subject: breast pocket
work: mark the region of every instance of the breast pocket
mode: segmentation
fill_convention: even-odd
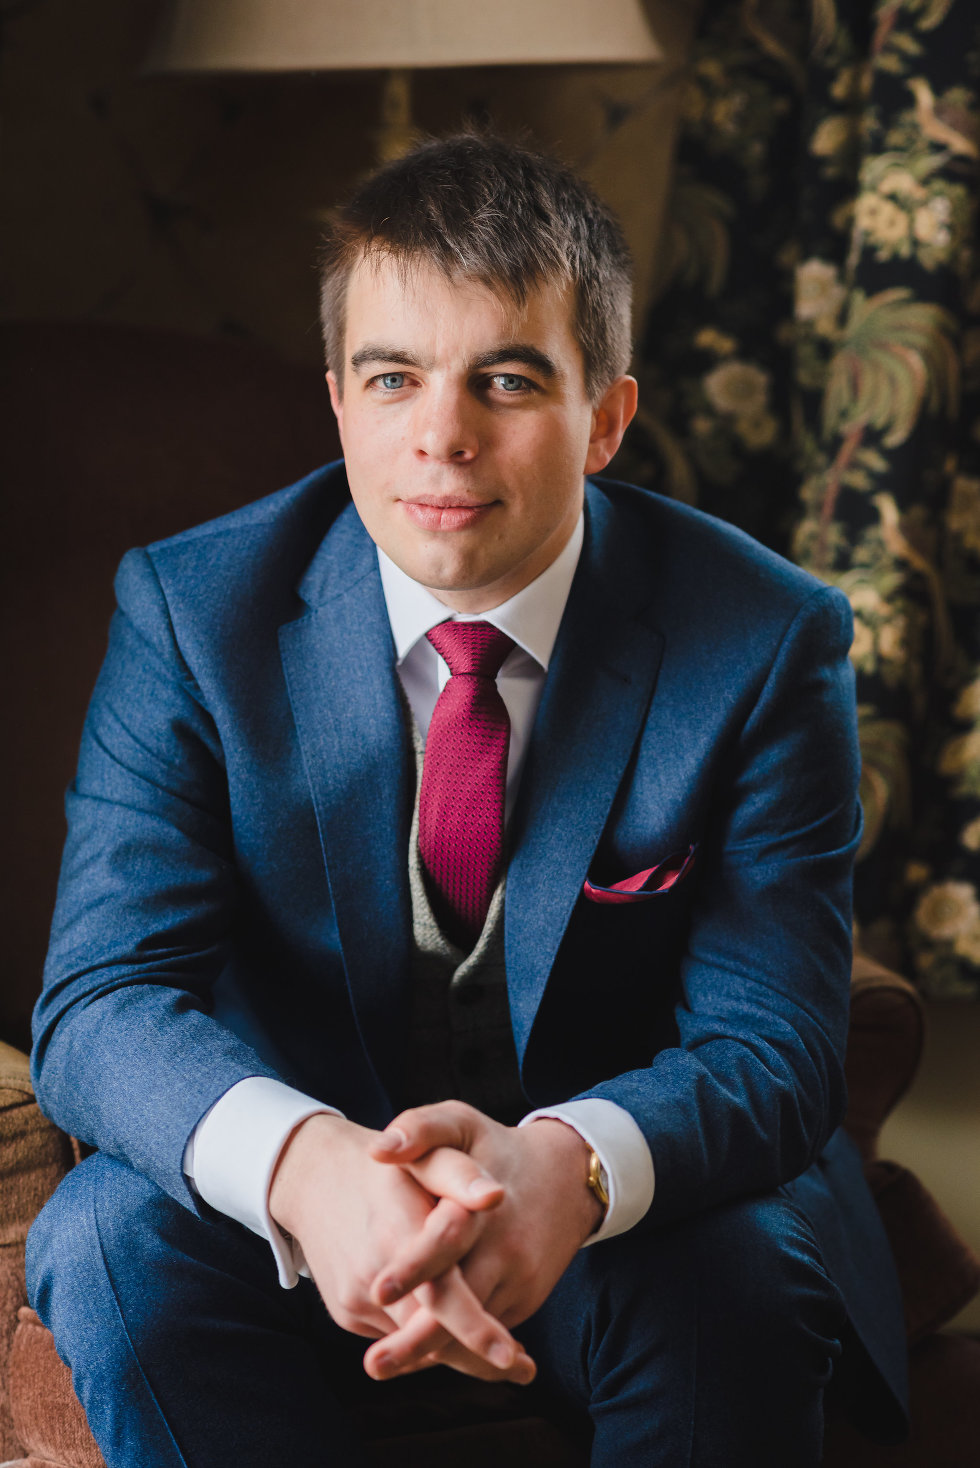
[[[696,863],[699,843],[693,843],[684,850],[673,853],[652,866],[604,886],[587,876],[581,894],[587,901],[602,905],[636,905],[663,899],[689,877]]]

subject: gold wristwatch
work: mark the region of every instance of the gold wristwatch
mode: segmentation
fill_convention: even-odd
[[[590,1154],[587,1186],[602,1206],[604,1219],[609,1204],[608,1175],[596,1151],[593,1149]]]

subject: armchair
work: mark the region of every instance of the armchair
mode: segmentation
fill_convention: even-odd
[[[2,725],[7,769],[16,769],[4,855],[11,869],[0,887],[9,978],[0,1027],[8,1039],[25,1046],[29,1008],[36,993],[62,836],[60,793],[71,776],[82,709],[97,670],[111,603],[111,573],[122,552],[282,485],[338,452],[325,392],[314,371],[282,364],[256,347],[132,328],[15,324],[0,327],[0,389],[10,412],[0,462],[8,497],[1,540],[7,615],[18,635],[8,665],[23,715]],[[829,1419],[825,1461],[833,1468],[970,1468],[980,1439],[980,1343],[937,1333],[980,1287],[980,1264],[918,1180],[904,1168],[876,1156],[879,1128],[913,1077],[922,1047],[923,1007],[909,983],[860,956],[854,962],[848,1072],[851,1101],[846,1125],[858,1144],[898,1263],[905,1301],[912,1367],[913,1419],[911,1440],[895,1448],[876,1447],[834,1411]],[[42,1117],[32,1094],[25,1055],[0,1040],[0,1468],[100,1468],[102,1461],[50,1336],[27,1305],[23,1274],[24,1240],[33,1217],[78,1155],[78,1147]],[[528,1414],[529,1398],[516,1389],[489,1389],[459,1379],[448,1397],[386,1391],[367,1424],[380,1464],[432,1468],[464,1461],[471,1467],[570,1468],[587,1462],[587,1448],[556,1423]]]

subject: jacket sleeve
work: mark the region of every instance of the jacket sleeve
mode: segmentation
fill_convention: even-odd
[[[711,818],[702,842],[699,873],[675,1016],[679,1043],[658,1052],[649,1068],[618,1076],[588,1092],[624,1105],[639,1123],[651,1150],[657,1180],[650,1221],[668,1222],[737,1196],[772,1190],[807,1169],[844,1117],[846,1099],[843,1064],[849,1011],[852,867],[861,825],[857,794],[859,769],[853,674],[847,657],[852,633],[850,609],[840,592],[823,587],[807,598],[785,632],[753,706],[719,765]]]
[[[239,900],[222,751],[218,732],[175,642],[167,605],[149,554],[139,551],[125,557],[116,581],[118,607],[111,625],[109,646],[84,725],[77,776],[67,792],[68,831],[42,994],[35,1009],[33,1075],[40,1106],[59,1126],[80,1139],[127,1161],[189,1207],[199,1206],[180,1169],[184,1146],[196,1123],[232,1085],[250,1075],[276,1076],[250,1047],[210,1016],[210,991],[227,958]]]

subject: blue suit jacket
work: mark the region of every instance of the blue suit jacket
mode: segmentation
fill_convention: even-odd
[[[633,1114],[650,1144],[657,1176],[648,1229],[736,1197],[788,1185],[810,1216],[859,1334],[897,1397],[903,1396],[904,1342],[887,1248],[854,1153],[841,1134],[850,965],[850,881],[859,821],[849,610],[845,599],[729,527],[665,499],[620,484],[589,484],[584,549],[558,637],[511,826],[506,915],[506,970],[514,1034],[529,1104],[536,1106],[583,1095],[608,1097]],[[277,1076],[378,1127],[398,1108],[408,1011],[411,928],[406,856],[414,781],[375,549],[351,507],[331,523],[347,484],[337,464],[268,499],[124,559],[109,647],[85,727],[44,991],[35,1015],[37,1090],[44,1109],[65,1129],[132,1164],[189,1207],[198,1207],[180,1169],[186,1139],[205,1111],[236,1081],[255,1074]],[[605,887],[696,843],[700,858],[671,892],[624,906],[584,901],[586,877]]]

